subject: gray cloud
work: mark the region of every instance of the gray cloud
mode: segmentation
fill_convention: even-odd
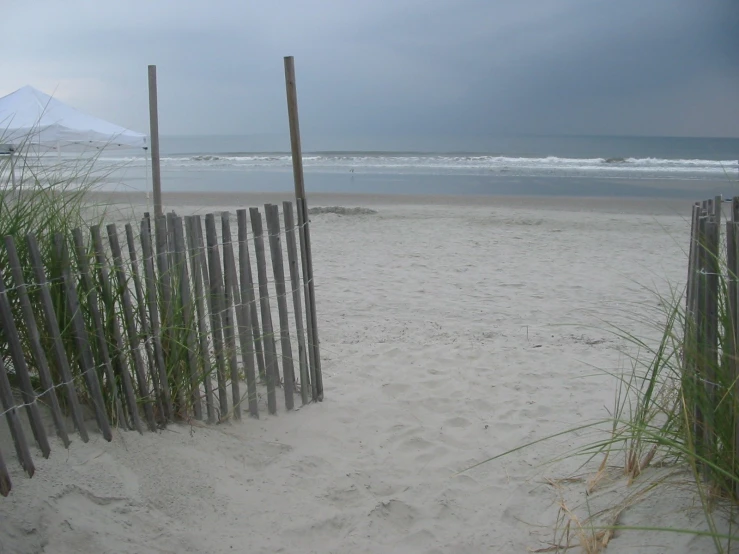
[[[10,48],[0,92],[7,93],[25,84],[35,85],[84,110],[138,130],[148,130],[146,64],[158,64],[161,130],[167,134],[286,134],[282,55],[296,56],[302,127],[308,144],[312,137],[328,137],[341,144],[341,137],[437,137],[441,142],[467,137],[519,133],[539,133],[737,136],[739,127],[739,72],[736,61],[739,6],[731,0],[622,0],[616,3],[587,0],[448,0],[345,1],[333,0],[266,2],[129,2],[117,4],[72,0],[61,4],[50,0],[18,4],[6,12],[0,30]]]

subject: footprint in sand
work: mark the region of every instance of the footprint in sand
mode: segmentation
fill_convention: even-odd
[[[387,383],[382,385],[382,391],[386,394],[393,398],[398,398],[404,396],[411,389],[411,385],[400,383]]]
[[[412,526],[418,518],[419,514],[418,510],[402,501],[395,499],[379,502],[368,514],[371,524],[378,524],[384,526],[389,525],[397,529],[406,530]]]
[[[465,428],[470,426],[473,424],[469,420],[463,417],[457,416],[444,421],[443,426],[444,427],[461,428]]]

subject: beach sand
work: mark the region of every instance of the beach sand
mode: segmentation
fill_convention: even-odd
[[[641,317],[655,318],[659,293],[669,295],[669,285],[682,286],[686,277],[689,203],[683,201],[538,198],[389,197],[320,195],[309,197],[310,206],[362,206],[378,213],[366,215],[317,214],[311,218],[325,401],[287,413],[233,422],[215,426],[173,424],[157,434],[117,431],[110,445],[95,433],[87,445],[76,438],[67,452],[56,438],[48,461],[35,453],[36,477],[24,477],[5,434],[1,443],[15,485],[10,497],[0,500],[0,552],[198,552],[445,553],[520,552],[547,547],[554,538],[561,496],[584,499],[582,481],[556,482],[577,472],[581,459],[541,465],[588,438],[579,433],[544,442],[462,473],[485,459],[584,422],[605,418],[613,405],[617,381],[606,373],[628,369],[630,360],[609,325],[620,325],[641,338],[652,339],[658,334]],[[633,525],[672,525],[700,528],[701,511],[689,489],[674,487],[625,511],[620,521]],[[711,552],[711,540],[679,534],[621,532],[612,539],[607,552]],[[254,206],[283,199],[274,195],[165,194],[166,207],[182,215]],[[592,501],[606,505],[625,491],[627,484],[616,480]],[[115,197],[125,218],[131,204],[140,212],[147,208],[140,196]],[[579,515],[587,515],[587,505],[571,506]]]

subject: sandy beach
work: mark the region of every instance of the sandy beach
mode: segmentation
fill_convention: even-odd
[[[37,475],[28,480],[10,454],[13,448],[4,425],[0,437],[15,486],[9,498],[0,500],[0,552],[221,553],[231,552],[436,553],[522,552],[548,548],[554,539],[561,499],[578,515],[617,502],[628,486],[617,474],[585,502],[583,481],[560,479],[594,472],[601,458],[580,469],[581,459],[546,464],[588,438],[582,432],[535,445],[466,471],[483,460],[582,423],[606,418],[618,384],[608,373],[629,370],[628,348],[614,333],[614,324],[646,340],[655,339],[659,298],[685,283],[690,202],[675,200],[317,195],[308,198],[311,206],[364,207],[377,213],[353,215],[318,213],[311,217],[325,400],[288,413],[219,425],[172,425],[157,434],[116,431],[110,444],[94,433],[88,445],[76,439],[67,451],[56,441],[48,461],[36,455]],[[623,512],[621,524],[702,528],[701,506],[687,488],[675,486]],[[612,538],[607,552],[710,552],[712,540],[685,535],[626,531]],[[289,198],[273,194],[165,194],[165,207],[182,215],[256,206]],[[144,195],[104,197],[117,203],[111,217],[123,220],[148,209]]]

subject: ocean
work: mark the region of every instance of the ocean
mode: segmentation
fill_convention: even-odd
[[[739,138],[714,138],[539,136],[491,138],[466,141],[469,151],[303,151],[306,191],[342,193],[494,195],[525,195],[701,198],[721,194],[728,197],[739,194]],[[251,192],[290,191],[293,187],[291,158],[288,152],[255,150],[259,145],[248,136],[202,136],[198,137],[163,137],[161,143],[162,191],[197,192],[211,191],[232,192]],[[150,163],[146,156],[105,152],[99,161],[116,168],[107,180],[106,188],[146,191],[150,188]]]

